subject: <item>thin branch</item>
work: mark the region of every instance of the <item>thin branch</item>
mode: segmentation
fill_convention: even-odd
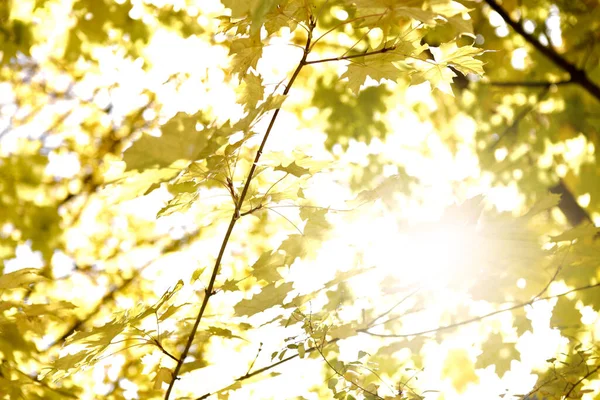
[[[570,75],[570,81],[577,84],[600,102],[600,86],[591,80],[583,69],[580,69],[575,65],[567,60],[553,48],[542,45],[540,41],[531,34],[527,33],[520,22],[513,20],[505,9],[495,0],[484,0],[491,8],[499,14],[506,23],[514,29],[514,31],[524,38],[527,42],[551,61]]]
[[[373,17],[382,17],[387,13],[383,12],[385,13],[380,13],[367,15],[358,17],[344,21],[338,24],[321,35],[315,40],[313,42],[311,46],[311,51],[313,46],[328,34],[336,30],[342,26],[359,20],[368,18]]]
[[[568,80],[556,81],[557,82],[545,81],[505,81],[507,82],[498,81],[482,82],[485,84],[496,87],[529,87],[533,88],[540,87],[546,87],[554,85],[559,86],[572,84],[576,83],[573,80],[569,79]]]
[[[358,329],[357,332],[361,332],[373,336],[388,338],[400,338],[418,336],[450,329],[480,321],[486,318],[499,314],[528,306],[540,301],[563,297],[571,293],[600,287],[600,283],[598,283],[576,288],[560,294],[552,296],[534,298],[526,302],[522,303],[486,314],[482,316],[476,317],[456,323],[438,327],[437,328],[405,334],[380,334],[371,332],[366,329]]]
[[[365,52],[360,54],[345,56],[336,57],[317,60],[310,61],[306,61],[305,64],[308,65],[328,62],[335,61],[349,60],[350,59],[368,56],[378,54],[389,52],[395,50],[396,46],[390,47],[385,47],[381,49],[370,52]]]
[[[303,232],[299,229],[297,225],[292,222],[291,220],[281,213],[269,207],[265,207],[265,209],[272,211],[277,214],[283,218],[295,228],[298,233],[302,236],[304,236]]]
[[[365,388],[351,380],[345,378],[343,374],[335,368],[323,353],[322,348],[327,344],[325,341],[325,334],[321,345],[315,347],[315,348],[321,357],[325,362],[330,369],[344,381],[350,383],[350,385],[355,387],[363,392],[368,394],[374,397],[374,398],[384,400],[383,398]],[[312,327],[312,323],[309,322],[309,327],[311,331],[311,335],[315,335]]]
[[[555,280],[562,269],[565,261],[570,251],[573,244],[572,240],[569,246],[565,252],[565,254],[556,269],[552,277],[551,278],[544,287],[533,299],[535,299],[541,297],[547,291],[550,286]]]
[[[280,111],[279,107],[274,112],[261,143],[247,177],[241,195],[233,213],[213,268],[209,283],[206,289],[201,306],[183,351],[177,363],[173,373],[173,378],[169,384],[164,399],[168,400],[173,389],[175,383],[178,379],[180,371],[191,347],[210,298],[214,293],[214,286],[226,248],[236,223],[241,216],[240,211],[246,196],[255,171],[257,167],[266,144],[275,122]],[[316,21],[309,15],[309,29],[304,53],[282,95],[287,95],[300,72],[306,64],[306,59],[310,51],[310,46],[312,38],[312,33],[316,25]]]
[[[254,372],[246,374],[235,379],[235,383],[240,382],[261,374],[270,370],[289,361],[299,357],[299,354],[294,354],[269,365],[254,371]],[[196,400],[202,400],[207,398],[213,395],[221,393],[227,390],[231,385],[228,386],[210,393],[206,393],[200,397],[196,398]],[[317,350],[317,346],[306,349],[305,353],[307,354]],[[340,340],[338,337],[327,342],[325,346],[335,343]]]
[[[259,356],[262,350],[263,343],[261,341],[256,355],[249,367],[246,373],[247,376],[251,371],[255,364],[255,363]]]
[[[385,312],[375,318],[367,324],[367,329],[373,326],[376,322],[390,313],[395,309],[402,304],[411,297],[420,291],[421,289],[419,286],[418,288],[414,290],[410,293],[405,296],[399,301],[395,304],[389,309]]]
[[[573,385],[569,390],[564,396],[565,399],[568,399],[571,394],[575,388],[581,384],[584,380],[588,378],[594,374],[599,370],[600,370],[600,365],[590,371],[576,382]]]

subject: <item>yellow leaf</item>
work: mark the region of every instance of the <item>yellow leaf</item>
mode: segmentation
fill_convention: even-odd
[[[442,368],[442,377],[450,379],[457,392],[462,393],[465,391],[469,384],[479,382],[479,378],[476,374],[473,364],[466,350],[462,349],[451,349],[449,352]]]
[[[153,389],[157,390],[161,389],[162,385],[163,382],[169,384],[172,380],[172,374],[171,370],[165,367],[161,367],[157,372],[154,381]]]

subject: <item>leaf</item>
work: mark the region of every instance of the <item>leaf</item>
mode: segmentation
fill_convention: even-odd
[[[492,333],[482,345],[482,354],[478,356],[475,364],[475,368],[485,368],[491,365],[495,365],[495,371],[499,377],[503,376],[505,372],[511,370],[511,360],[519,360],[519,353],[515,347],[515,343],[509,342],[505,342],[501,333]]]
[[[466,46],[458,47],[456,42],[451,42],[440,45],[438,48],[431,47],[430,50],[434,56],[436,62],[440,64],[452,65],[452,66],[465,75],[470,73],[478,75],[483,75],[484,73],[482,61],[475,58],[475,56],[479,56],[485,52],[481,49],[470,46]]]
[[[426,82],[430,83],[432,89],[437,89],[442,92],[453,96],[453,92],[451,86],[453,79],[456,75],[451,69],[444,65],[442,65],[421,61],[414,64],[420,69],[417,72],[412,74],[411,85],[417,85]]]
[[[167,383],[167,384],[171,383],[171,382],[173,378],[172,371],[169,369],[164,367],[160,367],[158,370],[154,379],[153,389],[156,390],[160,390],[162,386],[162,383]]]
[[[298,165],[295,161],[286,166],[280,165],[275,167],[274,170],[277,171],[282,171],[295,176],[297,177],[301,177],[301,176],[306,174],[310,174],[310,170],[299,166]]]
[[[238,74],[239,79],[244,79],[247,74],[249,68],[253,68],[256,69],[258,61],[262,55],[263,44],[259,37],[253,37],[249,38],[244,38],[236,39],[231,43],[230,50],[230,55],[233,55],[232,63],[232,74]]]
[[[596,227],[590,223],[583,223],[559,235],[555,236],[551,236],[551,242],[557,243],[564,241],[572,241],[578,239],[591,238],[595,237],[600,234],[600,228]]]
[[[305,352],[304,343],[299,343],[298,346],[297,350],[298,352],[299,358],[303,359],[305,356]]]
[[[240,100],[243,105],[245,110],[248,111],[255,108],[258,102],[263,100],[264,94],[264,88],[262,78],[259,74],[249,73],[244,77],[243,81],[242,92],[242,96]]]
[[[379,82],[383,79],[387,79],[395,81],[399,78],[406,69],[400,62],[405,60],[409,57],[415,57],[424,51],[428,46],[419,44],[421,36],[410,30],[402,40],[384,42],[380,48],[370,49],[366,52],[371,52],[382,51],[379,53],[351,59],[346,71],[340,77],[340,79],[348,78],[348,88],[357,95],[361,86],[365,81],[367,76]]]
[[[414,64],[417,68],[417,72],[412,75],[412,84],[419,84],[428,81],[432,87],[437,89],[447,94],[454,95],[450,85],[456,75],[449,67],[450,65],[465,75],[469,73],[480,75],[484,73],[482,61],[473,57],[483,54],[483,50],[470,46],[457,47],[456,42],[443,43],[438,47],[430,47],[429,49],[435,60],[419,61]]]
[[[229,279],[223,283],[223,284],[220,289],[224,291],[232,291],[232,292],[241,290],[240,289],[237,285],[237,281]]]
[[[454,387],[458,393],[463,393],[470,384],[475,384],[479,382],[479,377],[476,375],[474,367],[466,350],[460,349],[451,349],[448,353],[443,365],[441,374],[444,379],[450,379]]]
[[[251,316],[275,306],[279,305],[283,305],[283,301],[287,295],[292,289],[293,283],[287,282],[276,287],[274,282],[262,288],[260,293],[253,295],[253,297],[249,299],[245,299],[239,302],[234,308],[235,314],[238,316]]]
[[[281,279],[281,275],[277,272],[277,268],[281,267],[285,265],[285,255],[279,252],[274,252],[266,251],[259,258],[252,266],[252,274],[256,279],[265,281],[271,283]]]
[[[0,289],[12,289],[24,287],[28,286],[30,284],[38,282],[46,279],[40,275],[40,270],[33,268],[25,268],[5,274],[0,276]]]
[[[300,214],[300,219],[307,221],[303,231],[303,235],[310,237],[319,238],[323,237],[326,232],[330,229],[330,225],[326,218],[328,211],[327,209],[320,209],[308,208],[306,207],[301,209]]]
[[[195,125],[201,120],[201,114],[189,115],[185,113],[179,113],[161,127],[162,136],[158,137],[154,137],[149,135],[144,135],[125,151],[123,156],[127,166],[126,170],[137,170],[142,171],[149,168],[157,167],[162,168],[167,167],[177,160],[196,160],[201,151],[206,147],[211,136],[209,131],[204,131],[198,132]]]
[[[218,336],[226,338],[230,338],[243,339],[242,337],[235,335],[228,329],[216,327],[210,327],[206,332],[208,333],[212,336]]]
[[[259,33],[260,29],[265,21],[267,14],[275,8],[278,4],[280,0],[256,0],[256,4],[253,10],[252,15],[252,21],[250,33],[255,34]]]
[[[537,201],[531,209],[527,212],[526,216],[532,216],[551,209],[555,207],[560,203],[561,195],[547,192],[542,198]]]

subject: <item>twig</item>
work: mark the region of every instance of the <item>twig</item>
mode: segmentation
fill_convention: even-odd
[[[251,371],[262,350],[263,343],[261,342],[260,344],[256,355],[249,367],[246,373],[247,376]]]
[[[531,45],[556,65],[561,68],[570,75],[570,81],[579,85],[600,102],[600,86],[591,80],[583,69],[580,69],[575,65],[567,60],[553,48],[542,45],[540,41],[532,35],[526,32],[520,22],[513,20],[502,6],[495,0],[484,0],[491,8],[499,14],[506,23],[510,26]]]
[[[594,374],[599,370],[600,370],[600,365],[590,371],[576,382],[573,385],[569,390],[564,396],[565,399],[568,399],[570,395],[576,387],[580,385],[584,380],[588,378]]]
[[[308,65],[328,62],[337,61],[347,60],[355,58],[363,57],[378,54],[389,52],[395,50],[396,46],[390,47],[385,47],[381,49],[370,52],[365,52],[360,54],[345,56],[336,57],[310,61],[306,61],[305,64]]]
[[[311,50],[316,44],[318,42],[324,37],[328,34],[342,26],[359,20],[368,18],[373,17],[380,17],[380,18],[386,14],[385,11],[384,13],[380,13],[367,15],[358,17],[344,21],[338,24],[321,35],[315,40],[313,42],[311,46]]]
[[[178,379],[179,373],[188,354],[205,311],[209,300],[214,293],[214,286],[226,248],[236,223],[241,216],[240,211],[246,196],[255,171],[275,122],[280,111],[278,107],[274,112],[261,143],[247,177],[241,195],[233,213],[213,268],[209,283],[206,289],[201,306],[183,351],[177,363],[173,373],[173,378],[169,384],[164,399],[168,400],[173,389],[175,383]],[[310,46],[312,38],[312,33],[316,25],[316,22],[311,15],[309,18],[309,28],[307,40],[304,53],[288,84],[282,94],[287,95],[300,72],[306,64],[306,59],[310,51]]]
[[[572,84],[576,83],[573,80],[569,79],[555,82],[547,81],[508,81],[504,82],[500,81],[496,81],[484,82],[485,84],[496,87],[533,87],[531,88],[540,87],[546,87],[554,85],[559,86]]]
[[[357,383],[351,380],[345,378],[345,376],[333,366],[323,353],[322,348],[327,344],[326,339],[326,335],[324,335],[322,342],[319,346],[315,346],[316,350],[327,365],[333,372],[345,381],[350,383],[350,385],[355,387],[362,391],[363,393],[367,393],[377,399],[384,400],[383,398],[372,392],[366,389]],[[313,327],[311,322],[309,322],[309,327],[311,331],[311,335],[314,335]]]
[[[565,261],[570,251],[573,244],[572,240],[569,246],[565,252],[565,254],[556,269],[552,277],[551,278],[544,287],[533,299],[535,299],[541,297],[547,291],[550,286],[555,280],[562,269]]]
[[[248,373],[235,379],[235,382],[240,382],[261,374],[270,370],[291,360],[299,357],[299,354],[294,354],[274,363],[259,369],[251,373]],[[217,390],[213,392],[204,394],[200,397],[196,398],[196,400],[202,400],[207,398],[212,395],[216,394],[221,393],[228,389],[232,385],[228,385],[227,387]],[[306,349],[305,353],[310,353],[317,350],[316,346]],[[326,345],[333,344],[340,340],[338,337],[327,342]]]
[[[418,336],[450,329],[480,321],[486,318],[499,314],[528,306],[540,301],[562,297],[575,292],[600,287],[600,283],[593,284],[576,288],[560,294],[552,296],[534,298],[526,302],[522,303],[486,314],[482,316],[476,317],[452,324],[442,326],[432,329],[404,334],[380,334],[371,332],[366,329],[358,329],[357,332],[361,332],[373,336],[388,338],[400,338]]]
[[[367,329],[371,327],[379,320],[390,313],[396,308],[402,304],[411,297],[417,293],[422,289],[419,287],[410,293],[405,296],[393,306],[385,312],[375,318],[367,324]]]

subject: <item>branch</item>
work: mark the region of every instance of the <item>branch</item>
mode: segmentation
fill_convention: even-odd
[[[573,385],[569,390],[564,396],[565,399],[568,399],[570,395],[576,387],[580,385],[584,380],[588,378],[594,374],[599,370],[600,370],[600,365],[590,371],[576,382]]]
[[[376,317],[370,322],[367,325],[367,329],[374,326],[376,322],[390,313],[396,308],[399,306],[411,297],[420,291],[421,289],[419,286],[418,288],[414,290],[410,293],[405,296],[385,312]]]
[[[579,205],[573,194],[561,178],[556,185],[550,188],[550,192],[556,194],[560,194],[561,196],[558,206],[567,219],[570,225],[574,227],[585,222],[592,222],[591,218],[584,208]]]
[[[373,336],[388,338],[400,338],[418,336],[429,333],[433,333],[458,327],[480,321],[486,318],[502,313],[525,307],[527,306],[543,300],[547,300],[562,297],[575,292],[600,287],[600,283],[593,284],[576,288],[560,294],[552,296],[540,297],[534,298],[526,302],[522,303],[503,309],[492,312],[484,315],[459,322],[427,330],[405,334],[379,334],[368,331],[368,329],[358,329],[357,332],[361,332]]]
[[[310,61],[306,61],[304,65],[308,65],[328,62],[335,61],[349,60],[350,59],[368,56],[378,54],[389,52],[395,50],[396,46],[390,47],[385,47],[379,50],[374,51],[370,52],[365,52],[360,54],[330,58],[323,59]]]
[[[173,373],[173,378],[169,384],[164,399],[168,400],[173,389],[175,383],[178,379],[180,371],[192,345],[194,338],[207,306],[209,299],[215,294],[214,287],[224,253],[236,223],[241,216],[240,211],[248,191],[251,182],[267,141],[280,111],[280,107],[274,112],[261,143],[247,177],[241,194],[237,203],[214,265],[208,286],[205,290],[205,294],[199,311],[182,353],[177,363]],[[307,64],[306,60],[310,50],[310,46],[312,38],[312,33],[316,25],[316,21],[310,15],[308,35],[303,55],[282,95],[287,95],[296,79],[303,67]]]
[[[500,87],[529,87],[533,88],[538,87],[549,87],[553,85],[559,86],[572,84],[576,83],[572,79],[564,80],[555,82],[547,81],[510,81],[504,82],[498,81],[483,82],[491,86]]]
[[[564,57],[551,47],[547,47],[543,45],[532,35],[526,32],[523,27],[518,21],[514,21],[499,3],[495,0],[484,0],[492,9],[498,13],[507,24],[513,28],[515,32],[521,36],[531,45],[556,65],[570,74],[570,81],[579,85],[600,102],[600,86],[594,82],[589,78],[584,70],[579,68],[564,58]]]
[[[261,374],[270,370],[293,359],[300,357],[298,354],[294,354],[294,355],[286,357],[279,361],[259,369],[251,373],[247,373],[239,378],[235,379],[235,383],[240,382]],[[211,393],[207,393],[200,397],[196,398],[196,400],[202,400],[207,398],[215,394],[221,393],[231,387],[231,385],[226,387],[215,391]],[[338,337],[327,342],[325,346],[335,343],[340,340]],[[317,346],[306,349],[305,353],[310,353],[317,350]]]

